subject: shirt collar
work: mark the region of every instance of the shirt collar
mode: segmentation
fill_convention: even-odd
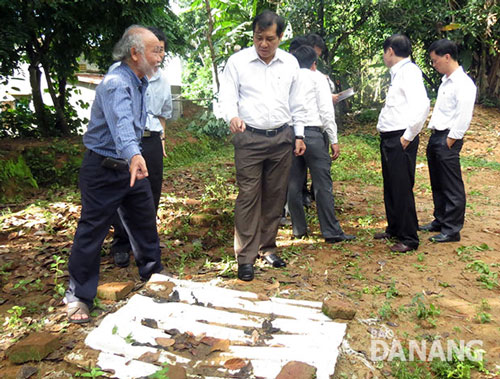
[[[126,62],[122,62],[121,67],[122,65],[125,69],[125,70],[132,79],[137,86],[139,86],[145,83],[147,84],[148,82],[146,75],[141,79],[139,79],[137,75],[135,73]]]
[[[442,82],[444,83],[449,80],[454,81],[460,76],[464,73],[463,67],[461,66],[460,66],[449,76],[444,75],[442,78]]]
[[[267,64],[259,57],[255,47],[256,46],[252,46],[251,51],[250,61],[258,60],[265,64]],[[278,61],[283,61],[282,56],[284,52],[280,49],[278,48],[275,53],[275,55],[269,64],[270,66],[273,62]]]
[[[407,63],[411,61],[410,58],[411,57],[408,57],[401,60],[397,63],[391,67],[390,71],[391,77],[395,77],[393,76]]]

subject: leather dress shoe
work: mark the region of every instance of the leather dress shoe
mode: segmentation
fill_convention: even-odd
[[[418,230],[422,231],[435,232],[439,232],[441,231],[441,227],[439,226],[437,226],[431,222],[430,223],[420,226],[419,226]]]
[[[460,241],[460,233],[449,235],[443,233],[439,233],[441,234],[438,234],[429,238],[429,241],[434,242],[444,243],[445,242],[453,242]]]
[[[374,239],[377,240],[386,239],[390,239],[394,237],[394,236],[389,233],[385,232],[378,232],[380,233],[375,233],[373,236]]]
[[[402,253],[414,250],[417,248],[411,247],[401,242],[399,242],[391,246],[390,250],[394,252],[398,252]]]
[[[292,237],[295,239],[304,239],[308,238],[308,234],[306,232],[305,234],[295,235]]]
[[[254,278],[254,269],[253,264],[239,264],[238,267],[238,273],[237,275],[240,280],[245,281],[252,281]]]
[[[286,266],[286,262],[284,261],[279,257],[275,254],[274,253],[263,256],[262,259],[266,262],[276,268],[284,267]]]
[[[125,252],[121,251],[123,252],[114,252],[113,255],[114,262],[117,267],[122,267],[120,268],[128,267],[130,263],[130,254],[129,252]]]
[[[347,234],[342,234],[342,235],[334,237],[325,238],[325,242],[330,243],[338,243],[338,242],[354,240],[356,239],[356,236]]]

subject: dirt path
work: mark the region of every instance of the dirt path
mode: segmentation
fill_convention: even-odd
[[[499,110],[477,107],[471,129],[467,136],[462,153],[467,196],[467,214],[461,242],[436,245],[428,241],[429,233],[420,233],[421,243],[418,251],[407,254],[391,254],[385,242],[373,241],[372,234],[386,227],[381,187],[357,182],[333,182],[340,222],[348,233],[358,235],[356,242],[333,245],[325,244],[320,237],[316,218],[311,216],[312,237],[304,240],[292,240],[290,226],[279,230],[279,244],[289,265],[283,271],[258,264],[254,282],[245,283],[235,279],[236,267],[232,258],[232,203],[234,199],[234,168],[231,159],[214,164],[208,172],[201,172],[195,167],[169,173],[165,185],[159,225],[165,261],[170,269],[185,279],[205,281],[222,275],[225,286],[272,296],[321,301],[329,296],[349,301],[358,310],[355,319],[349,322],[347,341],[351,350],[346,348],[339,361],[336,377],[360,378],[387,375],[392,371],[390,362],[368,362],[373,332],[390,330],[389,336],[405,345],[411,340],[436,340],[481,341],[489,371],[500,369],[500,291],[498,284],[500,260],[500,116]],[[79,211],[78,196],[75,192],[74,202],[40,203],[3,218],[0,228],[0,269],[2,289],[0,293],[0,320],[12,316],[12,306],[25,306],[18,326],[11,326],[6,322],[0,335],[0,372],[2,377],[15,377],[19,369],[5,358],[4,351],[14,340],[32,332],[42,316],[47,316],[40,329],[61,333],[62,347],[37,366],[39,377],[63,376],[83,370],[62,361],[71,350],[81,345],[88,328],[62,324],[56,291],[59,283],[65,284],[67,273],[62,271],[54,281],[58,267],[54,266],[54,255],[66,260]],[[421,139],[415,191],[420,223],[430,222],[433,208],[425,155],[428,136],[426,131]],[[115,269],[110,256],[103,255],[100,282],[137,280],[135,265],[127,269]],[[120,304],[103,302],[106,313]],[[208,191],[217,201],[204,199]],[[419,318],[419,309],[428,312]],[[207,178],[212,187],[207,190]],[[381,171],[377,161],[376,170]]]

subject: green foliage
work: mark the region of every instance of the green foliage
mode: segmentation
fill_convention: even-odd
[[[34,177],[23,156],[18,156],[17,161],[11,160],[0,160],[0,203],[15,198],[19,195],[21,189],[28,187],[29,188],[38,188],[38,184]]]
[[[166,146],[166,158],[164,158],[164,163],[166,170],[189,165],[199,162],[205,162],[215,158],[223,154],[226,155],[226,150],[230,149],[229,144],[214,139],[207,136],[199,136],[196,141],[197,142],[189,141],[179,143],[173,146]]]
[[[363,109],[365,110],[361,110],[357,115],[356,113],[356,120],[361,123],[372,123],[377,122],[380,111],[381,110],[375,109]]]
[[[94,379],[107,374],[99,368],[97,367],[93,367],[88,371],[83,373],[79,372],[76,372],[75,375],[77,377],[81,377],[90,378]]]
[[[40,135],[34,124],[35,121],[33,112],[29,108],[29,99],[22,99],[17,101],[14,108],[4,104],[1,108],[0,117],[0,138],[11,138],[16,136],[25,138],[26,137],[37,137]]]
[[[191,99],[201,106],[208,106],[213,102],[214,94],[211,65],[211,61],[208,57],[202,62],[195,60],[189,60],[183,69],[182,76],[182,81],[184,84],[182,87],[182,96],[187,99]]]
[[[66,260],[57,255],[53,255],[54,262],[50,264],[50,269],[54,275],[54,280],[53,278],[54,285],[55,297],[60,297],[62,298],[65,294],[65,290],[64,283],[60,282],[60,278],[64,275],[62,268],[66,262]]]
[[[391,318],[394,313],[394,312],[391,305],[389,301],[385,301],[378,311],[378,314],[381,320],[388,320]]]
[[[491,169],[496,171],[500,171],[500,163],[494,161],[490,161],[480,158],[469,156],[471,157],[464,157],[466,156],[460,158],[461,166],[465,168],[469,167],[474,168],[486,168]]]
[[[210,137],[222,139],[230,134],[229,126],[227,124],[223,119],[217,119],[213,113],[209,111],[206,111],[203,113],[189,124],[188,130],[198,135],[204,134]]]
[[[484,243],[480,245],[465,246],[461,246],[458,248],[456,250],[459,260],[465,262],[474,260],[473,259],[473,254],[476,252],[480,252],[490,250],[492,249],[485,243]]]
[[[0,44],[0,75],[9,76],[23,62],[29,63],[35,113],[35,122],[38,127],[37,132],[44,136],[65,135],[78,127],[74,111],[68,101],[70,95],[67,86],[74,80],[74,76],[78,69],[78,60],[83,54],[89,62],[97,62],[105,70],[110,64],[112,47],[118,41],[126,27],[135,24],[155,25],[165,30],[172,50],[181,51],[185,45],[182,30],[175,16],[168,7],[168,2],[161,0],[143,0],[73,1],[62,0],[40,1],[11,0],[2,2],[0,13],[0,22],[2,26],[2,36]],[[42,70],[47,80],[48,89],[54,108],[48,109],[41,95],[40,77]]]
[[[374,164],[378,165],[380,160],[379,145],[379,141],[377,137],[366,135],[349,135],[339,137],[339,142],[341,146],[341,153],[339,158],[332,163],[332,177],[334,181],[354,181],[359,182],[365,185],[370,184],[381,185],[382,179],[380,173],[375,170],[373,166]]]
[[[474,270],[480,274],[476,281],[480,281],[483,287],[491,290],[495,288],[499,287],[498,278],[498,273],[491,271],[490,266],[486,263],[480,260],[476,260],[466,266],[467,269]]]
[[[452,352],[452,361],[443,361],[439,359],[434,359],[431,363],[431,371],[439,378],[449,378],[466,379],[471,378],[472,371],[486,372],[484,365],[484,360],[480,360],[478,355],[480,352],[475,350],[471,352],[469,349],[468,354],[464,354],[464,357],[457,356],[456,352]],[[469,355],[475,359],[473,360],[469,359]]]
[[[22,306],[18,306],[16,305],[6,311],[11,315],[6,318],[6,322],[3,324],[6,325],[8,329],[9,328],[13,328],[18,327],[24,324],[24,322],[21,317],[26,307]]]
[[[149,376],[148,378],[151,379],[166,379],[170,376],[168,376],[169,366],[167,363],[164,363],[162,368],[157,371]]]
[[[24,158],[39,186],[44,187],[49,187],[53,185],[67,186],[70,185],[76,185],[78,181],[78,175],[83,155],[82,151],[83,147],[79,144],[75,144],[68,141],[55,139],[50,146],[27,148],[24,152]]]

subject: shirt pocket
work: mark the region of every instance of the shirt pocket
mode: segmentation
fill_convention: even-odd
[[[285,73],[277,73],[271,80],[271,84],[273,88],[273,92],[281,98],[286,99],[289,97],[290,90],[293,78],[289,75],[285,75]]]
[[[386,105],[389,107],[398,107],[404,105],[406,101],[403,91],[399,87],[392,85],[390,85],[388,93],[386,99]]]

